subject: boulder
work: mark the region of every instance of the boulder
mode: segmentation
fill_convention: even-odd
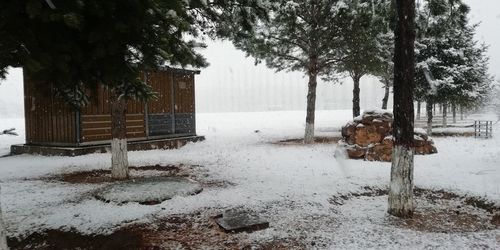
[[[363,159],[365,158],[366,150],[364,147],[361,147],[356,145],[352,147],[347,147],[346,150],[348,157],[352,159]]]
[[[392,157],[392,149],[393,145],[392,130],[393,114],[388,112],[376,110],[371,110],[364,113],[342,127],[342,140],[338,147],[344,147],[348,157],[352,159],[364,159],[370,161],[391,161]],[[438,152],[432,140],[427,135],[423,129],[416,128],[414,134],[415,154],[431,154]]]

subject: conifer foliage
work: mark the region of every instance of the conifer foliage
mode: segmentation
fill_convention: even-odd
[[[472,108],[485,104],[492,87],[492,79],[488,72],[487,46],[476,41],[474,36],[477,25],[469,23],[468,16],[470,9],[462,0],[429,0],[424,2],[418,8],[416,55],[416,81],[417,85],[415,97],[420,100],[427,102],[428,110],[435,103],[441,103],[446,108],[449,103],[467,108]],[[432,113],[430,113],[429,128],[429,133],[432,126]],[[444,117],[444,125],[446,125],[446,117]]]
[[[257,23],[254,33],[234,39],[235,46],[244,51],[250,56],[256,57],[256,63],[265,62],[267,66],[276,70],[299,71],[304,73],[308,79],[307,107],[305,137],[304,143],[312,143],[314,139],[314,132],[315,110],[316,90],[318,78],[335,79],[335,72],[333,68],[342,58],[341,49],[343,36],[341,28],[348,21],[347,14],[349,6],[344,1],[330,0],[280,0],[271,2],[269,20]]]
[[[7,0],[0,2],[0,76],[4,75],[8,66],[23,67],[34,81],[52,83],[61,97],[78,109],[87,103],[87,89],[103,85],[111,89],[112,131],[113,166],[121,166],[120,174],[112,176],[119,178],[127,178],[125,108],[127,98],[135,98],[143,100],[153,98],[155,94],[149,86],[139,78],[139,72],[153,70],[165,64],[183,66],[205,67],[209,64],[195,49],[205,46],[199,40],[201,34],[235,36],[245,30],[250,30],[259,17],[265,17],[264,1],[255,0],[188,0],[129,0],[125,1],[117,0],[54,0],[50,1],[30,0],[25,1]],[[120,150],[114,150],[116,144]],[[48,84],[39,87],[50,87]]]

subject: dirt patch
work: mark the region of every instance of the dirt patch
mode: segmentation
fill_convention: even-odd
[[[81,184],[88,183],[92,184],[99,183],[112,182],[116,181],[111,178],[111,170],[94,170],[90,171],[83,171],[65,174],[53,178],[59,181],[75,184]],[[180,173],[180,168],[176,166],[170,165],[166,166],[156,165],[147,166],[139,167],[133,166],[129,167],[130,171],[131,178],[140,178],[144,176],[140,172],[150,171],[154,171],[159,172],[158,175],[161,176],[176,176]]]
[[[111,170],[94,170],[90,171],[82,171],[65,174],[47,178],[50,180],[54,180],[74,184],[92,184],[113,182],[117,181],[111,178]],[[147,172],[155,172],[154,175],[157,176],[181,176],[181,169],[179,166],[169,165],[165,166],[157,165],[151,165],[149,166],[140,166],[142,167],[133,166],[129,167],[130,171],[130,175],[132,179],[138,179],[143,178],[147,176]]]
[[[73,231],[67,232],[56,230],[50,230],[43,233],[39,233],[33,234],[23,239],[9,239],[9,246],[13,249],[290,249],[299,248],[295,241],[283,240],[275,240],[271,242],[258,243],[254,243],[247,239],[247,234],[227,234],[220,230],[214,221],[199,214],[194,214],[186,216],[174,216],[167,218],[161,219],[145,224],[136,224],[122,228],[109,235],[83,235]]]
[[[403,227],[417,231],[428,232],[452,233],[475,232],[494,229],[493,225],[489,223],[487,216],[483,216],[480,214],[475,214],[467,208],[460,209],[444,208],[441,209],[437,208],[426,208],[428,209],[417,208],[417,209],[412,218],[404,220],[398,219],[400,218],[394,220],[395,224],[399,225]]]
[[[128,230],[119,230],[110,235],[84,235],[71,231],[48,230],[42,233],[35,233],[23,239],[8,239],[8,244],[11,249],[38,249],[42,250],[63,249],[139,249],[142,243],[140,235]]]
[[[142,166],[141,167],[133,166],[129,167],[131,179],[140,180],[149,177],[187,177],[197,181],[205,188],[228,188],[226,187],[236,186],[236,184],[225,180],[201,180],[204,178],[198,178],[198,176],[194,176],[193,173],[197,168],[201,168],[203,166],[195,165],[177,165],[179,166],[171,165],[163,166],[156,164],[158,165]],[[82,171],[53,176],[43,179],[50,181],[59,181],[74,184],[88,184],[111,183],[116,181],[111,178],[111,170],[93,170],[91,171]]]
[[[492,202],[480,197],[463,196],[450,192],[442,190],[434,190],[419,188],[414,188],[414,194],[416,207],[415,212],[413,217],[409,219],[402,219],[394,217],[389,217],[390,224],[400,227],[410,229],[417,231],[450,233],[459,232],[474,232],[494,229],[499,226],[500,216],[500,208]],[[349,200],[365,197],[388,196],[388,190],[384,189],[368,187],[364,187],[363,191],[359,192],[336,196],[329,199],[330,203],[336,205],[342,205]]]
[[[314,143],[317,144],[336,144],[341,138],[341,136],[324,136],[320,137],[315,137],[314,139]],[[293,145],[304,145],[304,139],[302,138],[294,138],[290,139],[287,139],[274,142],[271,142],[271,144],[286,146]]]

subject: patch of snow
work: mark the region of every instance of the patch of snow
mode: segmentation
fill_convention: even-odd
[[[92,194],[104,186],[99,184],[69,184],[43,179],[48,176],[97,169],[110,169],[110,154],[94,154],[76,157],[48,157],[32,155],[24,155],[0,158],[0,180],[2,187],[1,202],[9,236],[23,235],[48,229],[69,228],[85,233],[107,233],[126,223],[148,221],[154,217],[205,211],[212,213],[228,208],[243,207],[260,212],[270,218],[271,228],[248,235],[255,240],[298,237],[321,243],[320,248],[400,248],[406,246],[418,248],[444,246],[444,248],[467,247],[475,243],[495,246],[490,237],[491,232],[484,232],[452,235],[433,233],[417,233],[410,230],[396,230],[385,225],[387,199],[366,200],[352,206],[352,213],[347,213],[350,204],[338,212],[328,201],[332,196],[359,191],[366,186],[386,188],[390,178],[390,163],[349,160],[336,153],[336,144],[297,145],[285,147],[271,143],[282,139],[303,137],[305,111],[273,112],[197,114],[197,133],[206,136],[206,141],[189,144],[182,148],[174,150],[158,150],[129,152],[129,163],[134,166],[180,164],[203,166],[189,171],[199,182],[226,181],[235,184],[224,187],[208,187],[199,195],[183,197],[179,196],[155,206],[145,206],[134,203],[119,205],[96,200]],[[495,124],[493,139],[483,140],[461,137],[436,138],[435,143],[440,152],[432,155],[415,155],[415,185],[422,188],[441,189],[465,195],[481,196],[500,204],[500,133],[500,125]],[[352,119],[350,110],[336,111],[317,111],[316,116],[316,136],[338,135],[338,131],[323,128],[339,128]],[[0,137],[0,148],[7,149],[9,144]],[[13,120],[2,120],[0,124],[15,125]],[[15,140],[21,141],[25,138],[21,136]]]

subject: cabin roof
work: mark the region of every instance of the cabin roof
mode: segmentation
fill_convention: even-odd
[[[159,69],[161,71],[171,71],[186,74],[192,74],[192,75],[196,74],[200,74],[200,70],[190,69],[181,68],[169,66],[160,66]]]

